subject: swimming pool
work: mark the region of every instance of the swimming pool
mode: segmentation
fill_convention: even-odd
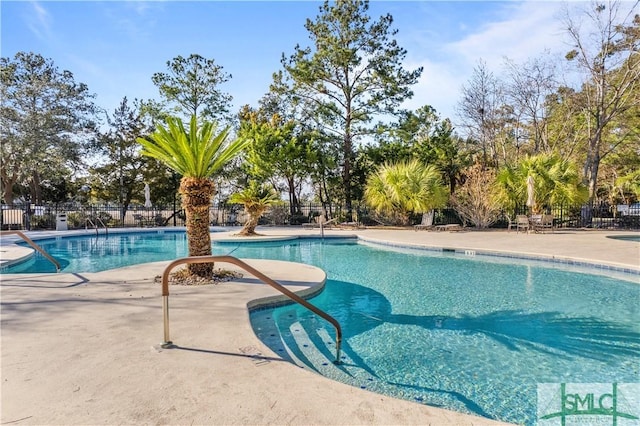
[[[619,240],[626,241],[640,242],[640,235],[631,235],[629,236],[608,236],[608,238]]]
[[[188,255],[186,232],[139,232],[113,233],[109,235],[60,237],[37,240],[38,244],[61,264],[61,272],[79,273],[84,272],[97,272],[144,263],[180,258]],[[40,254],[36,253],[30,259],[4,269],[3,272],[12,273],[33,273],[56,272],[54,265]],[[27,243],[19,243],[25,247]]]
[[[316,265],[326,271],[328,279],[325,291],[313,299],[313,303],[337,318],[345,332],[343,365],[335,367],[331,363],[334,352],[332,327],[302,308],[294,305],[252,312],[251,319],[256,334],[277,353],[303,367],[347,383],[388,395],[516,423],[534,424],[536,417],[536,388],[538,383],[581,382],[640,382],[637,358],[640,354],[640,314],[637,307],[640,294],[636,276],[626,281],[551,264],[450,253],[373,246],[342,240],[298,240],[285,242],[214,245],[214,254],[231,254],[238,257],[290,260]],[[187,248],[183,233],[155,234],[123,234],[121,238],[77,238],[52,240],[62,253],[65,247],[91,251],[105,263],[110,255],[132,259],[142,255],[180,257]]]

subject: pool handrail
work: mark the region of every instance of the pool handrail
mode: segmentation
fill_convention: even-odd
[[[30,245],[34,249],[39,252],[46,258],[53,263],[56,268],[56,273],[60,272],[61,268],[60,264],[40,246],[22,232],[17,230],[11,231],[0,231],[0,236],[11,235],[17,235]]]
[[[91,218],[87,217],[85,223],[85,229],[88,229],[86,224],[91,224],[94,229],[95,227],[96,234],[96,238],[99,234],[98,226],[97,224],[93,222]],[[98,217],[96,216],[95,218],[97,222],[99,222],[105,229],[105,236],[108,236],[108,228],[104,222]]]
[[[331,222],[335,222],[337,219],[338,218],[333,218],[324,222],[326,221],[320,221],[320,224],[321,238],[324,239],[324,226],[331,223]]]
[[[333,325],[336,331],[336,358],[333,364],[340,364],[341,354],[342,330],[340,325],[337,320],[330,315],[307,301],[277,282],[236,257],[225,255],[194,256],[177,259],[169,264],[165,269],[162,276],[163,313],[164,331],[164,340],[160,347],[167,348],[172,348],[174,345],[169,336],[169,306],[168,302],[169,292],[169,273],[177,266],[183,264],[206,263],[217,262],[230,263],[239,267],[280,292],[294,301],[303,306],[324,319]]]

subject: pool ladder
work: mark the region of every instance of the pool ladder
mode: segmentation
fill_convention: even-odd
[[[12,235],[16,235],[29,244],[33,248],[40,253],[46,258],[53,263],[56,268],[56,272],[60,272],[61,267],[59,263],[41,247],[31,239],[22,232],[20,231],[1,231],[0,234],[1,236]]]
[[[88,229],[88,225],[92,225],[90,226],[95,229],[96,233],[96,238],[99,234],[99,230],[98,226],[91,218],[87,217],[85,223],[85,229]],[[98,223],[104,227],[105,231],[105,236],[108,236],[108,228],[106,225],[100,218],[96,216],[95,218]]]
[[[172,262],[166,267],[162,276],[163,313],[164,325],[164,342],[160,345],[164,348],[168,348],[175,347],[169,336],[169,306],[168,302],[169,292],[169,273],[177,266],[183,264],[190,264],[220,262],[230,263],[239,267],[280,292],[294,301],[303,306],[324,319],[333,325],[336,331],[336,358],[333,364],[340,364],[341,354],[342,330],[340,325],[337,320],[327,313],[318,308],[288,289],[254,268],[236,257],[235,256],[195,256],[178,259]]]

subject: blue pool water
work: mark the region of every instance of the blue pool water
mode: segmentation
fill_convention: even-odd
[[[187,241],[185,232],[140,232],[136,233],[110,234],[107,238],[103,235],[97,236],[60,237],[36,241],[42,248],[60,263],[62,272],[96,272],[144,263],[174,259],[188,255]],[[8,268],[2,272],[15,273],[56,272],[54,265],[37,252],[31,259]]]
[[[331,326],[301,306],[293,305],[251,312],[251,321],[257,335],[277,353],[303,367],[355,386],[413,401],[515,423],[532,425],[536,423],[537,384],[544,383],[640,383],[640,289],[637,276],[598,275],[557,265],[459,254],[370,246],[351,240],[297,240],[277,243],[214,244],[213,254],[231,254],[238,257],[276,259],[308,263],[322,268],[329,275],[326,289],[311,301],[342,323],[344,333],[343,364],[336,367],[331,362],[335,354],[334,331]],[[92,264],[109,264],[102,269],[117,267],[109,257],[125,258],[136,263],[175,258],[187,254],[184,234],[111,235],[109,239],[73,238],[41,243],[57,258],[65,257],[68,268],[96,268]],[[93,255],[77,262],[75,258],[88,249]],[[80,273],[89,269],[72,269]],[[98,262],[88,260],[97,256]]]
[[[623,236],[609,236],[608,238],[626,241],[640,242],[640,235],[627,235]]]

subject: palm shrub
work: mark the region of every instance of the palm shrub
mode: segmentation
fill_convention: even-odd
[[[531,207],[533,213],[539,213],[553,205],[568,204],[577,205],[588,201],[588,189],[581,181],[577,166],[572,162],[562,159],[558,153],[544,153],[525,158],[513,167],[505,167],[500,170],[497,176],[498,185],[500,189],[499,198],[502,205],[506,208],[513,209],[517,206],[525,205],[527,197],[527,177],[532,176],[534,183],[534,194],[535,204]]]
[[[210,122],[205,122],[198,126],[196,116],[192,115],[188,131],[181,120],[174,117],[167,117],[166,126],[158,125],[154,133],[147,137],[136,139],[142,146],[142,154],[157,159],[182,176],[180,183],[179,191],[182,196],[182,205],[186,214],[186,228],[189,256],[203,256],[212,254],[209,226],[209,210],[214,190],[214,184],[211,178],[244,149],[248,141],[239,139],[228,141],[230,127],[216,134],[216,126]],[[213,263],[205,264],[188,264],[188,275],[210,278],[213,272]]]
[[[367,180],[364,196],[366,203],[379,213],[397,217],[401,225],[408,225],[412,213],[423,213],[435,208],[445,206],[447,199],[447,189],[443,186],[440,172],[433,166],[423,164],[415,160],[391,164],[386,164],[379,167]]]
[[[259,184],[255,181],[251,181],[247,187],[241,191],[231,195],[229,202],[243,205],[248,218],[239,234],[247,236],[257,235],[254,229],[257,227],[259,220],[270,206],[280,202],[278,196],[272,188]]]

